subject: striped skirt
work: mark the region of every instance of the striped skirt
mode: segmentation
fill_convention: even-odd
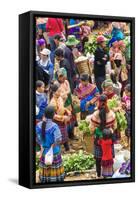
[[[57,123],[61,132],[62,138],[62,144],[63,144],[68,141],[68,134],[67,129],[67,125],[66,125],[63,123],[56,121],[54,122]]]
[[[108,160],[110,161],[103,161],[101,162],[102,168],[102,176],[105,177],[112,177],[113,175],[113,160]]]
[[[40,182],[42,183],[57,182],[63,182],[64,180],[65,175],[64,170],[64,168],[62,162],[61,154],[59,153],[55,155],[54,156],[53,162],[51,166],[47,166],[42,162],[40,162],[39,167],[39,174]]]

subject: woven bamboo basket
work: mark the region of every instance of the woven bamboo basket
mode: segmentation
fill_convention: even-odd
[[[88,153],[92,153],[93,155],[94,151],[94,141],[92,137],[93,136],[90,136],[84,135],[83,140],[85,145],[85,149]]]
[[[85,59],[81,61],[76,61],[78,60],[75,61],[79,74],[86,73],[88,73],[90,76],[92,74],[92,70],[90,69],[89,62],[87,58],[85,58]]]

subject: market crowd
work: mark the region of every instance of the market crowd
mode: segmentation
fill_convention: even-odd
[[[42,18],[38,17],[36,20],[36,60],[35,64],[36,84],[36,154],[39,155],[39,177],[41,183],[51,182],[64,181],[65,175],[61,153],[61,147],[62,145],[65,153],[73,151],[69,144],[69,140],[78,140],[73,129],[79,125],[78,114],[80,115],[80,120],[84,120],[90,115],[90,125],[94,149],[93,153],[95,157],[97,178],[105,177],[112,177],[113,173],[114,144],[119,142],[121,138],[121,132],[118,126],[116,112],[123,113],[127,124],[124,132],[127,138],[128,146],[130,148],[131,136],[131,122],[130,118],[131,114],[131,59],[130,36],[130,31],[129,24],[121,22],[107,22],[87,20],[66,19],[56,18]],[[45,160],[47,154],[52,147],[53,157],[52,164],[47,166]],[[116,101],[116,106],[109,106],[112,100]]]

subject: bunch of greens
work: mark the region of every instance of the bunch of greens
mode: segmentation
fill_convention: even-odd
[[[108,105],[109,109],[112,109],[118,107],[118,98],[117,97],[113,97],[113,98],[108,100]]]
[[[126,46],[125,50],[126,48],[125,52],[125,56],[127,61],[130,61],[131,57],[131,48],[130,41],[130,37],[125,37],[125,39],[123,40]]]
[[[115,113],[117,122],[117,129],[120,131],[125,131],[127,127],[127,122],[124,112],[119,111]]]
[[[109,54],[110,47],[109,46],[109,38],[108,40],[107,38],[106,43],[105,51]]]
[[[125,131],[127,127],[127,122],[124,111],[122,110],[123,111],[118,111],[115,113],[117,124],[117,129],[120,131]],[[118,106],[118,99],[119,98],[115,97],[109,100],[108,101],[108,107],[111,109],[117,108]]]
[[[130,37],[128,37],[126,36],[123,41],[124,41],[124,42],[126,46],[127,49],[130,45]]]
[[[80,120],[78,124],[79,130],[83,132],[83,133],[87,135],[91,135],[90,128],[89,127],[89,123],[85,120]]]
[[[86,155],[84,154],[82,150],[80,150],[78,154],[76,153],[75,153],[71,155],[64,155],[62,156],[63,160],[63,163],[66,174],[68,172],[74,171],[78,171],[83,172],[85,170],[87,170],[92,169],[95,163],[95,160],[93,155],[92,154]]]
[[[93,35],[88,42],[86,42],[84,47],[85,51],[85,56],[87,53],[94,54],[97,47],[97,43],[96,40],[97,36],[95,35]]]
[[[96,50],[97,46],[97,40],[96,42],[98,35],[99,34],[94,34],[96,35],[93,35],[90,37],[88,42],[85,42],[85,46],[84,47],[85,51],[85,55],[87,55],[87,53],[94,54]],[[105,49],[108,53],[109,51],[109,45],[108,45],[110,38],[111,40],[111,35],[107,35],[105,36],[106,38],[106,47]]]

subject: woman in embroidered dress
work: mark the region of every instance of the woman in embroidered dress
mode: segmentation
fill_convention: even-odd
[[[79,86],[76,90],[77,95],[80,100],[81,117],[81,119],[85,119],[88,114],[92,114],[95,108],[97,99],[98,99],[99,93],[99,91],[95,84],[93,84],[89,83],[89,75],[87,74],[81,74],[80,78],[81,82]]]
[[[114,85],[111,79],[108,79],[104,81],[102,85],[103,89],[103,95],[104,93],[107,97],[109,101],[110,99],[115,98],[117,101],[117,106],[112,109],[114,113],[115,112],[122,110],[122,105],[120,97],[115,93],[115,89],[116,89],[118,88],[114,88]],[[116,129],[114,133],[115,133],[117,141],[118,140],[122,139],[121,138],[121,133],[119,129]],[[121,88],[119,88],[117,89],[120,90],[121,93]]]
[[[64,168],[62,163],[61,150],[60,144],[62,140],[62,138],[60,130],[57,124],[52,121],[55,113],[54,107],[50,106],[48,106],[45,111],[45,117],[43,121],[39,122],[36,126],[36,141],[41,147],[40,159],[39,168],[39,178],[41,183],[55,182],[59,182],[64,181]],[[48,166],[45,163],[45,156],[51,147],[52,146],[53,148],[53,160],[52,165]]]
[[[96,161],[96,166],[97,178],[100,178],[101,176],[101,169],[102,153],[102,149],[98,142],[101,137],[102,137],[102,133],[103,129],[107,128],[116,129],[116,125],[115,114],[111,109],[110,111],[107,105],[107,97],[106,95],[102,95],[99,97],[98,106],[98,110],[97,110],[92,114],[91,119],[91,128],[93,135],[92,141],[94,142],[94,154]],[[113,154],[114,156],[114,149],[112,146]],[[96,134],[98,133],[96,132],[101,132],[101,134]],[[98,128],[98,131],[97,130]]]
[[[71,91],[69,81],[67,79],[67,72],[65,68],[60,68],[59,70],[58,68],[56,75],[57,73],[57,79],[60,85],[59,91],[60,89],[60,95],[62,98],[64,102],[65,106],[66,107],[70,108],[69,107],[71,104],[71,95],[70,97]]]
[[[105,80],[102,84],[103,94],[105,94],[109,100],[110,99],[111,99],[116,96],[115,91],[114,93],[113,83],[111,79],[109,79]]]
[[[62,98],[60,95],[61,95],[60,84],[58,83],[53,83],[55,84],[51,85],[51,90],[52,96],[50,101],[50,105],[54,106],[55,110],[54,120],[58,125],[60,129],[62,136],[62,144],[64,144],[65,150],[68,151],[69,151],[68,137],[67,126],[67,125],[70,120],[71,116],[71,112],[66,108],[65,108],[63,99]]]
[[[67,108],[71,113],[71,117],[69,122],[68,123],[67,128],[68,134],[70,139],[77,139],[74,134],[74,126],[76,121],[76,117],[74,113],[73,112],[72,99],[70,85],[68,80],[67,79],[67,73],[65,69],[66,68],[60,68],[57,72],[58,81],[60,84],[60,89],[59,87],[60,93],[60,95],[62,98],[63,99],[65,108]]]

